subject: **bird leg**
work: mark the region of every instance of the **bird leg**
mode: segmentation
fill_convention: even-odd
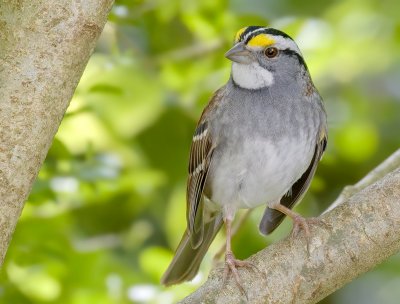
[[[232,228],[231,235],[231,239],[237,233],[239,229],[249,217],[251,212],[254,209],[248,209],[236,223]],[[213,262],[214,268],[225,253],[226,246],[224,243],[219,249],[215,255],[214,254]]]
[[[277,204],[271,207],[271,208],[275,209],[283,213],[289,217],[293,220],[293,226],[291,234],[292,238],[297,236],[300,230],[304,230],[306,236],[307,246],[307,251],[309,251],[310,235],[310,227],[309,229],[310,224],[325,224],[320,220],[316,218],[305,218],[285,206],[281,204]]]
[[[246,267],[254,269],[259,271],[257,267],[253,264],[249,262],[236,259],[231,249],[231,238],[232,234],[231,227],[232,220],[227,219],[225,220],[226,234],[225,260],[224,279],[224,284],[227,279],[229,274],[232,273],[235,280],[236,284],[242,293],[247,296],[245,291],[242,285],[237,268],[240,267]]]
[[[291,235],[293,237],[297,236],[298,232],[302,229],[305,233],[307,238],[309,238],[310,234],[309,226],[306,219],[299,214],[293,211],[285,206],[281,204],[276,204],[278,205],[273,206],[273,208],[283,213],[289,217],[293,220],[293,226]]]

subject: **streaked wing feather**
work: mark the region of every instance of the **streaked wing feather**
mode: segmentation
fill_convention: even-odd
[[[173,260],[161,280],[163,284],[168,285],[179,283],[183,281],[192,279],[198,271],[201,262],[211,243],[220,229],[223,223],[222,214],[219,210],[210,210],[205,202],[207,199],[203,194],[214,149],[216,145],[210,133],[208,119],[209,113],[218,106],[218,103],[222,97],[224,90],[224,86],[216,92],[203,112],[194,134],[190,151],[189,164],[189,174],[187,182],[187,220],[188,226],[180,243],[177,249]]]
[[[203,216],[202,196],[213,151],[211,135],[208,129],[208,125],[207,121],[202,121],[198,126],[194,134],[190,153],[189,170],[189,175],[187,185],[187,218],[189,235],[197,237],[192,239],[192,244],[195,248],[202,242]]]
[[[190,153],[189,164],[189,174],[187,184],[187,215],[188,233],[191,239],[191,245],[196,249],[201,243],[203,238],[204,224],[204,220],[203,213],[207,211],[203,208],[204,200],[202,197],[214,149],[216,144],[214,143],[210,132],[208,118],[210,113],[218,107],[220,100],[224,97],[225,86],[215,92],[209,103],[203,112],[200,119],[193,137]]]

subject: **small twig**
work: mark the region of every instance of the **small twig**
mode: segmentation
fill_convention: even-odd
[[[344,187],[341,193],[338,197],[327,209],[323,214],[327,213],[341,204],[345,201],[350,198],[355,194],[377,181],[387,174],[400,166],[400,149],[395,152],[358,182],[354,185]]]
[[[154,59],[158,62],[171,61],[181,61],[190,59],[195,58],[200,56],[204,57],[208,53],[214,52],[223,46],[223,40],[219,39],[216,39],[206,44],[202,43],[193,44],[179,49],[177,49],[163,54]]]

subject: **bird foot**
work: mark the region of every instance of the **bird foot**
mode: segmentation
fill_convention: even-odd
[[[243,287],[237,268],[240,267],[249,268],[254,271],[258,272],[264,275],[265,277],[264,273],[259,270],[253,263],[236,259],[232,251],[227,251],[225,257],[225,262],[224,277],[223,281],[225,286],[226,282],[230,273],[232,273],[233,276],[236,284],[241,292],[247,299],[247,295],[244,288]]]
[[[309,245],[311,241],[310,225],[314,225],[323,226],[327,227],[327,224],[322,220],[318,218],[313,217],[311,218],[305,218],[297,214],[292,218],[293,220],[293,226],[291,234],[292,239],[293,238],[297,237],[298,233],[302,230],[304,231],[307,243],[307,250],[309,253]]]

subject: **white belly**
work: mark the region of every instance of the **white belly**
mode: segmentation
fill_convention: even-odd
[[[259,139],[243,142],[237,151],[225,151],[213,159],[208,181],[211,188],[211,200],[225,209],[232,209],[233,213],[237,208],[251,208],[278,200],[287,192],[295,181],[299,179],[309,166],[314,152],[314,144],[304,138],[299,138],[289,142],[286,138],[277,143],[272,144],[266,139]]]

